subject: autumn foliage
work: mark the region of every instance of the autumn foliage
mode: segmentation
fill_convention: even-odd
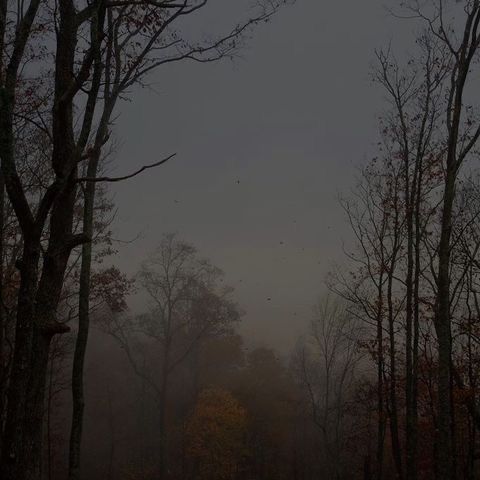
[[[195,478],[209,480],[230,480],[236,478],[242,467],[242,463],[248,452],[246,441],[247,436],[248,420],[247,411],[229,391],[219,388],[210,388],[204,390],[200,393],[192,415],[189,420],[186,436],[188,454],[194,463]]]

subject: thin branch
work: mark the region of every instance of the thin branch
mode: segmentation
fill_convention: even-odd
[[[134,177],[138,175],[144,171],[161,165],[167,162],[172,158],[176,156],[176,152],[163,159],[159,161],[152,164],[142,166],[139,170],[127,175],[119,177],[81,177],[77,179],[77,182],[111,182],[109,183],[123,181]]]

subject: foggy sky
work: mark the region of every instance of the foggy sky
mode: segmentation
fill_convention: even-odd
[[[305,329],[314,303],[324,288],[324,276],[335,262],[343,262],[342,241],[349,241],[349,231],[337,199],[339,193],[348,193],[354,184],[355,169],[374,153],[377,131],[376,118],[385,106],[382,95],[369,79],[375,48],[385,47],[391,41],[396,51],[403,52],[412,46],[415,24],[392,18],[385,8],[385,2],[370,0],[297,0],[296,4],[281,11],[270,23],[259,28],[239,61],[202,65],[191,63],[166,67],[150,77],[151,88],[133,92],[133,102],[121,104],[115,132],[119,144],[114,173],[123,174],[177,151],[177,156],[173,161],[132,180],[112,186],[118,208],[114,227],[116,239],[129,240],[140,234],[135,243],[119,245],[120,254],[114,262],[129,273],[134,273],[142,260],[156,245],[162,233],[176,232],[226,272],[226,283],[235,287],[237,299],[246,312],[241,332],[257,344],[266,344],[287,352]],[[221,14],[215,12],[216,28],[230,25],[225,7]],[[206,31],[212,18],[205,14],[198,19]],[[235,3],[235,0],[215,0],[212,5]]]

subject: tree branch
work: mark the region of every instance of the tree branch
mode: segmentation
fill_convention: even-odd
[[[152,164],[142,166],[139,170],[127,175],[119,177],[81,177],[77,179],[77,182],[117,182],[129,179],[134,177],[138,175],[144,171],[161,165],[167,162],[172,158],[176,156],[176,152],[163,159],[159,161]]]

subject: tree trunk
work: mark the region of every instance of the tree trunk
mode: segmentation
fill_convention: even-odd
[[[110,387],[107,384],[107,395],[108,415],[109,443],[108,465],[107,476],[107,480],[112,480],[113,478],[115,451],[115,422],[112,401],[112,396]]]
[[[74,245],[65,245],[65,238],[69,238],[72,234],[73,218],[73,209],[76,195],[76,191],[72,182],[70,187],[59,197],[52,211],[50,226],[50,235],[49,244],[44,259],[42,273],[36,298],[34,330],[29,383],[27,394],[26,430],[23,441],[24,445],[24,451],[22,461],[25,472],[25,480],[39,479],[41,474],[42,441],[43,437],[43,419],[45,400],[45,388],[47,376],[50,346],[53,335],[67,332],[69,328],[58,322],[56,316],[58,305],[60,301],[64,278],[71,250]]]
[[[377,432],[377,449],[376,453],[377,469],[376,476],[377,480],[382,480],[383,476],[384,450],[385,426],[384,390],[383,373],[384,375],[383,342],[383,327],[382,323],[383,311],[383,291],[382,293],[383,274],[381,274],[379,279],[378,294],[377,329],[377,399],[377,413],[378,417]]]
[[[390,429],[392,445],[392,453],[398,478],[402,478],[402,456],[399,433],[398,422],[397,384],[396,379],[397,374],[396,363],[395,332],[392,294],[393,272],[394,266],[392,262],[388,278],[388,291],[387,295],[388,307],[389,350],[390,360],[390,419]]]
[[[5,347],[7,322],[6,313],[4,306],[4,240],[5,211],[4,207],[5,201],[5,193],[3,175],[0,170],[0,458],[1,460],[2,444],[2,436],[5,411],[5,398],[8,376],[8,360],[6,357]]]
[[[167,457],[167,434],[166,430],[168,389],[169,365],[170,359],[170,340],[166,339],[165,346],[162,370],[162,380],[159,401],[159,417],[160,439],[159,464],[159,480],[165,480],[167,477],[168,468]]]
[[[30,375],[33,329],[34,302],[38,273],[38,264],[40,252],[40,243],[32,242],[28,239],[24,239],[23,259],[19,261],[20,273],[20,287],[18,295],[14,351],[7,400],[7,409],[3,440],[1,475],[2,480],[22,480],[21,452],[23,444],[26,411],[27,389]]]
[[[84,385],[83,381],[85,357],[88,339],[90,317],[89,313],[90,305],[90,282],[92,255],[92,243],[88,242],[82,245],[82,253],[80,277],[78,330],[75,347],[72,372],[72,393],[73,407],[71,425],[69,459],[69,480],[78,480],[80,476],[80,460],[84,405]],[[85,186],[83,217],[83,232],[89,238],[93,238],[93,217],[95,198],[95,182],[90,182]],[[97,177],[98,155],[88,163],[87,176],[91,178]]]
[[[406,148],[405,173],[405,202],[407,234],[407,267],[405,283],[406,283],[406,348],[405,352],[406,358],[406,468],[407,480],[414,480],[416,476],[415,460],[416,454],[416,446],[414,441],[415,433],[414,408],[414,385],[415,381],[413,372],[414,356],[414,329],[413,325],[414,321],[414,267],[414,256],[415,252],[414,247],[414,208],[417,191],[418,159],[414,167],[412,182],[410,182],[410,168],[408,156],[408,148]]]
[[[452,420],[451,383],[452,379],[451,364],[452,346],[450,308],[450,241],[452,225],[452,213],[455,190],[455,170],[452,164],[447,166],[441,227],[441,234],[438,257],[438,276],[435,323],[438,345],[438,415],[437,438],[437,452],[438,480],[454,480],[453,463]]]

